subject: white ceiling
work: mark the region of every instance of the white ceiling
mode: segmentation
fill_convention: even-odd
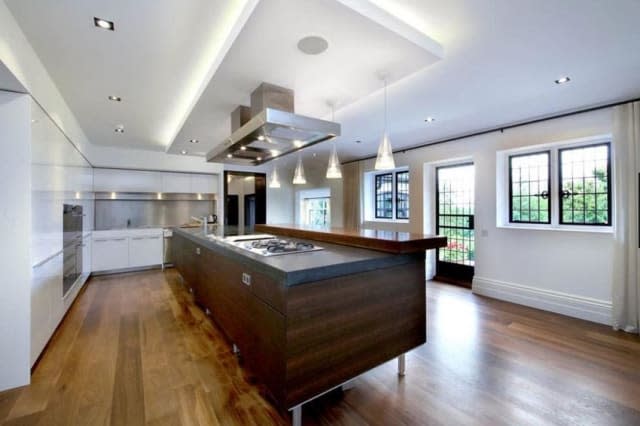
[[[436,62],[439,58],[435,55],[336,1],[329,0],[261,0],[177,136],[169,151],[177,154],[184,148],[191,153],[204,154],[231,134],[230,113],[239,105],[249,105],[250,94],[263,81],[292,89],[295,93],[295,111],[300,114],[317,117],[330,115],[329,100],[345,105],[364,98],[384,86],[379,73],[387,73],[389,82],[397,81]],[[309,35],[320,36],[328,40],[328,50],[319,55],[305,55],[296,48],[299,40]],[[195,146],[187,142],[194,137],[201,142]]]
[[[172,150],[182,149],[190,138],[200,139],[197,150],[203,153],[228,134],[228,113],[239,103],[248,104],[249,94],[262,80],[296,89],[298,111],[327,117],[329,111],[319,100],[333,97],[340,105],[335,119],[343,125],[338,149],[342,161],[374,154],[382,128],[383,107],[381,91],[370,93],[375,88],[374,69],[375,46],[358,30],[348,34],[328,30],[329,50],[318,57],[293,58],[295,44],[301,36],[343,8],[339,20],[348,20],[350,13],[341,2],[323,1],[328,12],[311,15],[297,6],[307,0],[262,0],[244,25],[243,14],[232,8],[243,1],[173,0],[101,1],[50,0],[46,1],[5,0],[93,143],[163,150],[173,139],[167,123],[182,123],[183,93],[193,93],[194,74],[204,57],[211,66],[212,28],[242,29],[176,137]],[[389,128],[393,146],[397,149],[527,119],[640,96],[640,1],[618,0],[614,3],[595,0],[486,0],[370,0],[442,44],[445,58],[389,86]],[[328,72],[313,73],[315,63],[326,66],[328,61],[337,71],[360,67],[344,82]],[[410,45],[390,62],[419,69]],[[117,22],[114,34],[93,28],[92,16],[102,16]],[[329,57],[352,43],[360,46],[360,52],[331,61]],[[322,158],[330,146],[325,143],[304,150],[307,159],[315,151]],[[564,75],[572,76],[570,84],[556,85],[553,80]],[[109,94],[124,96],[121,105],[106,101]],[[116,135],[112,129],[118,123],[126,124],[125,135]],[[434,115],[436,121],[427,125],[423,118]],[[398,37],[389,32],[389,44]],[[331,42],[338,35],[340,43]]]

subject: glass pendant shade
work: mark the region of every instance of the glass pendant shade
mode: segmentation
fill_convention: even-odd
[[[268,187],[271,188],[281,188],[280,184],[277,168],[274,166],[269,183]]]
[[[306,181],[302,160],[299,156],[297,165],[295,169],[293,181],[293,184],[299,185],[308,183]]]
[[[395,162],[391,145],[390,139],[387,132],[388,114],[387,87],[386,75],[384,78],[384,131],[378,150],[375,165],[375,170],[389,170],[395,168]]]
[[[376,160],[375,165],[375,170],[389,170],[395,168],[395,163],[392,149],[390,140],[386,132],[385,132],[379,146]]]
[[[337,152],[337,148],[334,142],[332,149],[330,157],[326,174],[326,178],[331,179],[338,179],[342,178],[341,167],[338,157]]]

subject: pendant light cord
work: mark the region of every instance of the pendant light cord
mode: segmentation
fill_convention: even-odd
[[[386,135],[387,131],[388,110],[387,91],[387,79],[385,76],[384,81],[384,132]]]

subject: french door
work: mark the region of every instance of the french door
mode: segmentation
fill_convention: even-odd
[[[473,163],[467,163],[440,167],[436,169],[436,231],[438,235],[446,236],[448,240],[447,247],[437,249],[436,268],[436,279],[470,286],[474,273],[475,256],[474,201],[475,172]]]

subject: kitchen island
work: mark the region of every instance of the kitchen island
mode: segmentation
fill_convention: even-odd
[[[402,361],[404,353],[426,342],[426,315],[424,249],[446,245],[446,239],[441,237],[423,237],[422,246],[400,254],[323,241],[315,251],[266,256],[243,248],[243,242],[206,234],[200,229],[175,229],[174,233],[174,263],[194,295],[196,301],[214,320],[241,354],[244,364],[258,379],[279,408],[293,411],[294,424],[300,421],[300,405],[321,394],[342,385],[368,370],[397,357]]]

